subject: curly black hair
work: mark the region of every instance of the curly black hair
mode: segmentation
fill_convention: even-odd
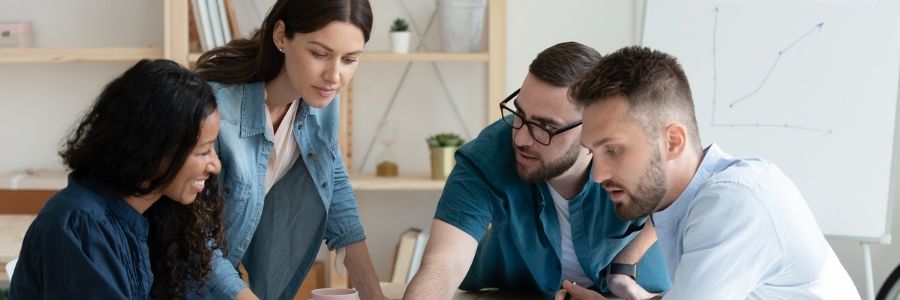
[[[94,104],[67,138],[59,154],[75,179],[87,178],[102,182],[124,196],[142,196],[164,188],[173,181],[198,140],[203,122],[218,109],[211,87],[197,75],[169,60],[141,60],[116,79],[106,85]],[[181,205],[164,196],[143,213],[150,223],[148,243],[154,280],[151,297],[169,299],[184,298],[190,289],[196,290],[208,277],[212,252],[216,250],[224,251],[222,216],[223,204],[216,176],[210,176],[203,190],[191,205]]]
[[[199,194],[195,201],[186,207],[173,201],[158,201],[144,213],[151,225],[149,239],[150,257],[154,278],[151,294],[152,299],[180,299],[185,297],[189,291],[198,292],[201,284],[209,278],[212,250],[218,249],[225,252],[224,230],[221,223],[224,203],[219,191],[218,176],[211,176],[206,182],[206,189]]]

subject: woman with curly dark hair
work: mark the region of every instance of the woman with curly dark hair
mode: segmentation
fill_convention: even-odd
[[[198,287],[189,283],[207,280],[210,273],[210,257],[224,245],[221,225],[222,203],[218,193],[216,177],[221,168],[215,147],[220,119],[216,101],[209,86],[195,75],[170,60],[142,60],[106,86],[92,107],[70,135],[60,154],[70,173],[67,186],[50,199],[27,231],[12,280],[11,299],[58,298],[110,299],[183,298]]]

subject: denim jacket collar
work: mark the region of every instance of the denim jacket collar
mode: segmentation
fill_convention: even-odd
[[[272,133],[267,130],[267,123],[265,99],[265,82],[256,82],[247,84],[243,88],[241,107],[241,126],[240,137],[244,138],[253,135],[264,134],[265,138],[270,142],[274,141]],[[309,112],[310,106],[303,101],[298,101],[299,107],[293,126],[296,127],[304,122],[306,116]]]

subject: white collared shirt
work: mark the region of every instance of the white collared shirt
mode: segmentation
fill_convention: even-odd
[[[294,121],[299,105],[299,100],[290,101],[287,111],[278,126],[278,131],[274,130],[272,124],[272,117],[268,109],[265,109],[267,122],[266,124],[269,133],[273,133],[274,141],[272,152],[269,158],[268,166],[265,181],[265,192],[267,193],[275,183],[283,177],[299,157],[299,147],[294,139],[293,128]]]

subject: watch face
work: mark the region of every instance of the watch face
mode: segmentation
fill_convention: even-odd
[[[629,276],[636,279],[637,271],[635,264],[629,264],[611,263],[608,268],[608,274],[617,274]]]

